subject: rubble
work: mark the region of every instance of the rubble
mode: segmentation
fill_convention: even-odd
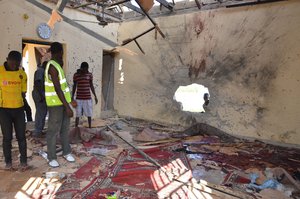
[[[29,164],[33,164],[36,166],[32,170],[41,171],[37,178],[38,182],[51,179],[48,183],[40,184],[38,189],[30,193],[44,195],[60,190],[48,174],[52,173],[59,174],[63,173],[65,176],[55,175],[56,183],[61,183],[63,187],[66,181],[80,168],[95,157],[98,162],[89,171],[91,176],[87,179],[82,180],[78,182],[78,191],[89,185],[94,176],[99,176],[108,168],[115,164],[115,162],[124,149],[131,149],[132,145],[137,151],[150,149],[154,147],[164,146],[171,143],[177,143],[182,145],[182,148],[173,149],[173,153],[186,153],[192,169],[193,180],[186,184],[194,193],[202,192],[209,189],[214,198],[299,198],[300,192],[299,172],[300,162],[300,150],[281,147],[264,143],[260,141],[253,141],[236,138],[227,134],[224,134],[216,129],[202,124],[195,125],[185,130],[182,126],[179,128],[172,126],[139,120],[119,118],[109,118],[105,120],[95,120],[94,127],[90,129],[83,126],[76,128],[71,128],[70,135],[73,153],[76,157],[76,163],[71,165],[61,159],[61,152],[57,154],[61,163],[61,168],[55,170],[48,168],[45,154],[46,149],[45,134],[40,138],[31,138],[28,130],[28,155],[30,158]],[[14,165],[18,160],[18,150],[16,140],[14,140],[13,145]],[[138,166],[146,167],[155,164],[146,158],[144,160],[137,163]],[[112,133],[112,127],[118,131]]]

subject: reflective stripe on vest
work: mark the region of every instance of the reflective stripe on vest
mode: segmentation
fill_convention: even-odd
[[[71,101],[71,97],[70,90],[67,83],[63,70],[59,64],[53,60],[50,60],[47,64],[45,71],[45,94],[46,102],[47,106],[59,106],[63,104],[59,98],[55,90],[55,88],[53,82],[50,80],[48,72],[50,65],[53,65],[56,69],[58,72],[59,76],[59,80],[61,89],[63,92],[67,103],[70,103]]]

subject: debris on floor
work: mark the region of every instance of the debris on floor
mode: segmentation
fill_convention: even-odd
[[[45,135],[39,138],[31,138],[29,127],[27,133],[28,143],[29,165],[35,165],[31,171],[26,171],[21,184],[10,191],[17,198],[25,198],[24,193],[29,198],[96,198],[107,198],[111,197],[126,198],[222,198],[300,198],[300,183],[299,178],[300,158],[300,150],[267,144],[262,142],[236,138],[205,124],[197,124],[185,130],[183,127],[161,124],[140,120],[113,117],[106,119],[93,120],[93,128],[87,128],[83,125],[70,129],[70,137],[73,153],[76,157],[76,163],[70,164],[63,160],[59,143],[57,150],[61,167],[56,169],[49,168],[47,164],[46,144]],[[18,163],[18,146],[14,139],[13,148],[14,165]],[[1,174],[6,175],[6,179],[20,171],[7,172],[0,170]],[[6,193],[5,190],[0,191],[0,195]],[[3,159],[2,152],[0,158]]]

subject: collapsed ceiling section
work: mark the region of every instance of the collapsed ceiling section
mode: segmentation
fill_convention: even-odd
[[[60,17],[55,19],[51,27],[53,29],[55,22],[63,20],[99,40],[113,47],[120,46],[118,45],[124,46],[133,41],[144,55],[145,53],[137,40],[137,39],[154,30],[156,40],[158,33],[162,38],[166,38],[164,34],[153,19],[157,15],[170,14],[171,12],[176,13],[193,9],[200,10],[214,9],[222,7],[233,7],[275,2],[286,0],[43,0],[56,4],[56,8],[52,10],[46,6],[35,0],[25,0],[28,2],[47,12],[52,14],[47,26],[56,15]],[[152,27],[151,27],[133,38],[129,38],[125,40],[119,45],[113,42],[80,24],[75,21],[97,23],[103,27],[111,23],[119,23],[130,18],[145,17],[152,22]],[[65,7],[66,7],[94,15],[98,21],[86,21],[79,19],[70,19],[62,14]],[[130,16],[133,12],[134,16]]]
[[[170,12],[176,11],[177,12],[191,10],[201,10],[214,9],[222,7],[230,7],[250,5],[273,2],[280,1],[284,0],[44,0],[50,2],[57,4],[59,1],[66,2],[66,6],[73,9],[90,14],[95,15],[98,21],[99,25],[105,26],[109,23],[119,23],[125,20],[140,18],[145,16],[145,11],[151,16],[157,16],[161,15],[170,14]]]
[[[139,4],[134,1],[132,5],[131,0],[67,0],[66,6],[72,9],[76,9],[76,10],[90,14],[95,15],[97,20],[99,21],[99,25],[103,25],[104,27],[108,23],[117,23],[121,22],[125,20],[124,16],[126,12],[132,11],[137,13],[141,16],[145,15],[143,11],[139,5],[141,5],[147,13],[151,9],[154,4],[154,0],[138,0]],[[60,0],[45,0],[51,2],[57,4]],[[165,0],[157,0],[162,2],[167,5],[170,4]]]

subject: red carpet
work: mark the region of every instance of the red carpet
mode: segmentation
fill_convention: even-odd
[[[169,198],[176,198],[181,199],[188,198],[188,188],[181,182],[187,182],[192,178],[191,169],[188,160],[185,154],[181,152],[174,152],[172,151],[178,148],[182,148],[182,144],[174,144],[145,150],[144,152],[161,164],[165,168],[167,172],[160,171],[134,150],[125,151],[120,154],[116,162],[108,171],[105,175],[97,177],[86,187],[81,191],[81,198],[94,199],[105,198],[107,193],[121,191],[121,197],[126,197],[147,199],[162,198],[168,197]],[[177,178],[176,182],[173,178]]]
[[[68,178],[63,184],[60,188],[55,195],[56,195],[55,199],[61,199],[72,198],[73,196],[81,191],[80,182],[86,180],[90,181],[96,178],[96,173],[93,173],[93,169],[99,166],[100,162],[97,158],[93,157],[84,165],[78,170],[69,177]],[[104,174],[100,173],[100,176]]]

